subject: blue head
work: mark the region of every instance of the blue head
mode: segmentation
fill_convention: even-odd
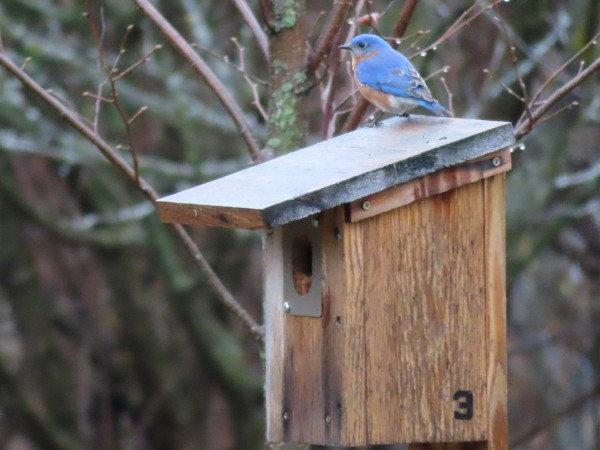
[[[390,48],[390,45],[384,40],[378,36],[371,34],[362,34],[354,37],[350,42],[339,47],[341,49],[350,50],[355,57],[359,57],[370,53],[373,51],[377,51]]]

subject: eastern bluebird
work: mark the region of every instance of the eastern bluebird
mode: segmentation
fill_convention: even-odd
[[[368,101],[383,111],[399,115],[408,116],[407,112],[417,106],[421,106],[439,116],[450,116],[451,114],[435,100],[422,77],[406,57],[392,48],[388,43],[378,36],[370,34],[362,34],[355,37],[347,44],[340,46],[341,49],[350,50],[352,55],[352,66],[359,91]]]

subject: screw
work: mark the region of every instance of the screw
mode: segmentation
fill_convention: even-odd
[[[335,238],[338,240],[342,240],[342,235],[341,231],[340,231],[336,229],[335,232]]]
[[[369,210],[371,206],[371,202],[367,200],[363,201],[361,206],[363,210],[367,211],[368,210]]]
[[[286,421],[289,419],[289,416],[287,411],[284,411],[282,415],[283,420]]]
[[[328,424],[332,423],[331,422],[331,417],[330,415],[326,415],[325,418],[325,422]]]
[[[318,228],[319,224],[319,220],[316,218],[314,219],[312,219],[312,226],[316,228]]]
[[[291,304],[287,301],[285,301],[283,305],[283,309],[285,313],[289,314],[291,310]]]
[[[499,157],[494,157],[492,160],[492,165],[495,167],[497,167],[501,165],[502,163],[502,159]]]

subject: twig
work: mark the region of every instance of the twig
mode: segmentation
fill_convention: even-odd
[[[308,59],[307,68],[307,75],[310,76],[315,73],[319,65],[331,51],[334,46],[336,36],[338,35],[347,16],[351,6],[351,2],[346,0],[336,2],[328,17],[328,19]]]
[[[470,24],[475,19],[505,0],[495,0],[491,3],[469,17],[467,17],[483,0],[476,0],[473,5],[472,5],[460,15],[458,19],[436,40],[433,43],[414,54],[409,57],[409,60],[420,54],[426,53],[432,49],[436,48],[451,37]]]
[[[589,66],[547,98],[544,103],[532,112],[531,118],[526,118],[522,116],[515,127],[515,136],[518,141],[520,139],[529,133],[540,119],[559,101],[583,82],[590,76],[600,69],[600,58],[598,58]]]
[[[549,76],[532,97],[531,101],[532,103],[536,102],[547,87],[577,58],[582,54],[590,47],[597,44],[597,41],[600,37],[600,33],[598,33],[585,45],[570,58],[557,69],[553,74]],[[578,74],[583,70],[584,63],[582,60],[579,67]]]
[[[201,50],[217,60],[236,70],[238,72],[245,77],[249,77],[252,81],[263,86],[268,86],[268,82],[253,75],[242,69],[230,61],[228,55],[221,55],[215,52],[209,48],[202,46],[196,43],[192,43],[191,46],[200,50]]]
[[[440,80],[444,88],[448,98],[448,108],[450,112],[451,116],[454,116],[453,103],[453,95],[446,81],[445,77],[441,77]]]
[[[499,85],[509,94],[521,102],[525,103],[525,99],[508,86],[497,77],[488,69],[483,69],[484,74],[485,73]]]
[[[260,162],[262,158],[259,145],[252,131],[251,126],[240,107],[231,95],[229,91],[200,56],[194,51],[192,47],[181,35],[164,17],[155,7],[146,0],[131,0],[137,4],[147,17],[156,25],[171,44],[189,61],[193,68],[204,80],[217,97],[231,117],[245,141],[254,162]]]
[[[497,11],[496,21],[499,22],[506,39],[509,46],[511,63],[517,80],[521,90],[522,101],[524,106],[524,113],[529,120],[529,126],[533,127],[533,122],[531,119],[531,106],[527,89],[524,81],[519,70],[518,64],[519,62],[517,55],[516,50],[505,23],[499,11]]]
[[[246,82],[250,87],[252,91],[253,95],[253,103],[261,115],[265,123],[268,119],[268,115],[261,102],[257,83],[252,80],[248,75],[245,69],[245,48],[241,45],[235,37],[230,38],[237,48],[239,53],[240,64],[239,68]]]
[[[8,57],[5,53],[0,53],[0,65],[4,66],[6,70],[20,80],[23,85],[42,100],[54,110],[71,126],[79,133],[97,147],[102,154],[122,173],[131,181],[135,181],[135,171],[113,148],[75,113],[53,97],[14,63]],[[194,241],[182,226],[178,224],[171,224],[172,228],[205,276],[209,285],[217,294],[221,302],[234,314],[240,318],[251,334],[259,341],[263,342],[263,330],[250,315],[237,301],[215,273]],[[158,193],[140,176],[137,186],[144,196],[155,204],[158,198]]]
[[[579,106],[580,103],[578,101],[574,101],[562,107],[550,114],[543,116],[538,122],[537,120],[536,126],[538,126],[543,123],[553,118],[566,110],[569,110],[575,107]]]
[[[266,61],[270,60],[268,41],[266,35],[262,29],[259,23],[248,4],[245,0],[234,0],[236,6],[244,18],[244,19],[250,28],[255,37],[264,56]]]

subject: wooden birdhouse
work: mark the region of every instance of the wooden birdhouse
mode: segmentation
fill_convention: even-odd
[[[457,448],[506,449],[506,396],[504,174],[511,166],[509,147],[515,141],[510,123],[415,116],[390,119],[380,128],[364,128],[291,153],[159,200],[161,220],[185,224],[265,230],[264,260],[267,435],[269,441],[352,446],[413,442],[412,448],[433,448],[420,443],[473,442]]]

